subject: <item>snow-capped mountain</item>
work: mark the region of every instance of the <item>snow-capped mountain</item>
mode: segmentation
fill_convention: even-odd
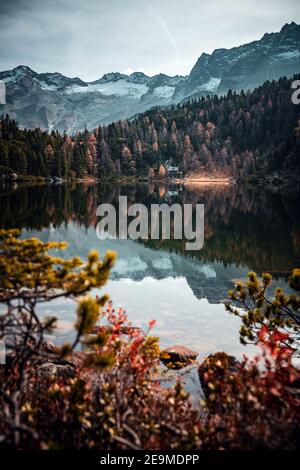
[[[162,250],[154,250],[141,243],[131,240],[108,239],[100,241],[102,252],[112,250],[118,253],[118,260],[109,277],[113,280],[130,279],[134,281],[140,281],[147,279],[185,278],[195,297],[199,299],[205,298],[211,303],[218,303],[227,296],[228,289],[232,286],[232,279],[241,278],[244,274],[243,268],[232,266],[225,266],[217,261],[209,263],[191,259],[176,253]],[[71,223],[66,227],[60,227],[52,230],[47,229],[42,232],[28,231],[22,231],[22,238],[35,236],[46,242],[53,241],[57,242],[67,240],[69,245],[62,255],[67,259],[73,256],[79,256],[85,259],[90,250],[99,245],[99,240],[93,227],[85,228],[81,227],[76,224]]]
[[[177,76],[173,77],[162,74],[150,77],[141,72],[136,72],[129,75],[118,73],[109,73],[94,82],[84,82],[79,77],[69,78],[59,73],[37,73],[25,66],[20,66],[8,71],[0,72],[0,79],[6,83],[6,105],[0,105],[0,113],[8,113],[18,121],[21,126],[29,128],[39,126],[44,129],[72,132],[85,127],[91,128],[129,117],[158,105],[164,106],[212,93],[221,94],[230,89],[239,91],[253,88],[267,80],[276,79],[283,75],[290,76],[300,72],[300,26],[293,22],[282,27],[281,32],[266,34],[259,40],[231,49],[217,49],[211,54],[202,53],[188,77]]]
[[[48,130],[56,129],[71,132],[86,127],[91,128],[117,120],[122,119],[143,111],[155,105],[163,105],[169,103],[176,87],[183,78],[179,76],[171,77],[161,74],[150,77],[139,71],[128,76],[124,74],[116,73],[105,74],[101,79],[87,83],[78,78],[69,78],[57,73],[36,73],[28,67],[22,65],[11,70],[0,73],[0,80],[4,81],[6,85],[7,104],[0,107],[0,113],[8,113],[13,117],[24,127],[30,128],[38,126]]]
[[[203,53],[198,59],[189,76],[177,85],[173,98],[176,102],[190,97],[201,96],[213,93],[225,93],[230,89],[238,91],[252,89],[267,80],[277,79],[282,76],[290,76],[300,71],[300,26],[293,22],[285,25],[278,33],[267,33],[259,40],[230,49],[217,49],[211,54]]]

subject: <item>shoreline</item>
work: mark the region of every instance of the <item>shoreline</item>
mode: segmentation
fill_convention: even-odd
[[[99,178],[90,176],[81,178],[69,178],[54,180],[50,180],[44,177],[28,176],[19,175],[18,178],[6,180],[5,182],[10,184],[15,183],[50,184],[55,184],[57,185],[67,183],[87,183],[91,184],[105,182],[114,182],[127,183],[137,182],[153,183],[182,184],[234,184],[235,180],[232,178],[196,178],[192,177],[176,178],[170,178],[166,177],[162,178],[158,177],[152,178],[141,176],[129,177],[125,176],[121,177]]]
[[[209,178],[209,179],[202,178],[200,179],[188,178],[184,180],[185,187],[186,186],[209,185],[230,185],[235,184],[235,180],[231,178],[217,178],[213,179]]]

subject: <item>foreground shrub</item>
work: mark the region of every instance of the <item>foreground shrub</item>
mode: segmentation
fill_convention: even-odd
[[[270,274],[264,273],[260,280],[255,272],[248,272],[248,283],[237,282],[234,290],[229,291],[229,297],[233,302],[226,304],[227,310],[241,318],[242,322],[240,330],[240,340],[242,344],[251,343],[257,344],[263,342],[269,338],[271,340],[274,335],[280,343],[280,347],[290,350],[292,347],[294,352],[298,352],[300,336],[300,296],[295,294],[285,294],[282,288],[276,288],[273,297],[269,293],[273,278]],[[290,287],[296,291],[296,293],[300,291],[300,269],[294,269],[289,279]]]
[[[206,381],[207,387],[206,402],[209,412],[205,423],[206,431],[202,433],[203,439],[202,447],[212,449],[289,449],[300,448],[300,377],[299,370],[292,363],[292,355],[280,347],[280,337],[270,336],[266,330],[266,337],[262,347],[262,355],[258,356],[252,360],[246,358],[241,362],[236,364],[233,372],[227,355],[219,355],[206,367]]]
[[[103,305],[108,301],[106,296],[94,298],[86,295],[93,287],[102,287],[106,282],[115,258],[114,253],[108,253],[102,262],[96,251],[90,252],[87,264],[76,258],[67,261],[49,254],[49,250],[62,249],[67,245],[59,243],[44,243],[37,239],[19,240],[19,231],[0,231],[0,303],[5,307],[0,316],[0,339],[7,342],[7,363],[1,369],[0,412],[0,430],[2,446],[17,448],[63,448],[67,447],[84,448],[149,447],[159,448],[164,446],[177,447],[185,443],[187,447],[198,444],[198,416],[180,385],[169,391],[161,388],[154,375],[159,355],[158,340],[130,326],[123,311],[115,312],[110,303],[103,312]],[[71,298],[78,303],[75,325],[76,336],[72,344],[65,344],[50,351],[44,340],[46,334],[55,330],[56,317],[41,320],[35,311],[39,303],[63,297]],[[87,349],[78,367],[71,363],[76,356],[76,348],[80,343]],[[100,319],[107,324],[91,335]],[[57,364],[56,369],[48,365]],[[178,420],[179,415],[185,419]]]
[[[123,309],[114,310],[112,303],[107,303],[107,296],[92,297],[87,294],[94,287],[101,287],[105,284],[115,257],[109,252],[102,262],[97,253],[91,252],[85,265],[78,257],[68,261],[49,255],[48,250],[64,248],[63,244],[43,243],[37,239],[19,240],[17,231],[0,231],[0,302],[2,306],[0,317],[0,339],[7,341],[7,363],[0,368],[0,444],[1,448],[26,449],[54,449],[58,448],[95,449],[216,449],[299,448],[299,370],[293,366],[290,349],[281,347],[282,333],[274,329],[270,332],[266,325],[257,332],[264,340],[263,359],[245,360],[235,370],[231,369],[225,353],[217,356],[213,363],[209,363],[205,372],[206,398],[204,404],[194,405],[180,383],[168,389],[162,387],[157,378],[160,351],[157,339],[149,335],[154,322],[150,321],[148,331],[144,332],[130,324]],[[74,323],[76,334],[73,343],[54,347],[44,342],[45,334],[54,329],[56,320],[53,316],[42,321],[35,310],[41,302],[50,301],[59,297],[68,297],[77,302],[77,316]],[[85,349],[84,353],[77,351],[80,343]]]

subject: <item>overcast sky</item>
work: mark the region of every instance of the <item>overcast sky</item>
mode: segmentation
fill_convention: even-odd
[[[6,70],[21,64],[26,65],[39,72],[60,72],[68,76],[78,76],[85,80],[95,80],[105,73],[118,71],[128,73],[139,70],[151,75],[161,72],[172,75],[188,73],[202,52],[212,52],[215,48],[236,46],[259,38],[266,32],[279,31],[284,23],[294,21],[300,24],[300,0],[138,0],[0,0],[0,70]]]

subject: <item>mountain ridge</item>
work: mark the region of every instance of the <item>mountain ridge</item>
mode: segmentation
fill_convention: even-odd
[[[40,127],[46,130],[56,129],[70,133],[87,127],[91,129],[100,124],[105,124],[130,117],[156,106],[165,106],[212,94],[224,94],[230,89],[237,91],[253,89],[267,80],[277,79],[282,76],[290,76],[300,71],[300,26],[293,22],[283,26],[279,32],[265,33],[261,39],[228,49],[222,48],[215,49],[211,54],[202,52],[188,76],[158,74],[150,77],[142,72],[134,72],[129,75],[118,72],[107,73],[97,80],[87,82],[78,77],[67,77],[58,72],[37,73],[26,65],[19,65],[13,69],[0,72],[0,79],[6,83],[7,105],[0,105],[0,113],[9,114],[19,122],[22,127]]]
[[[228,49],[222,48],[215,49],[211,54],[203,53],[199,56],[186,81],[175,90],[175,96],[180,100],[207,94],[207,92],[220,94],[225,93],[230,89],[237,91],[244,89],[251,89],[268,79],[277,79],[284,75],[288,77],[300,71],[300,25],[293,22],[284,25],[279,32],[265,33],[261,39]]]

